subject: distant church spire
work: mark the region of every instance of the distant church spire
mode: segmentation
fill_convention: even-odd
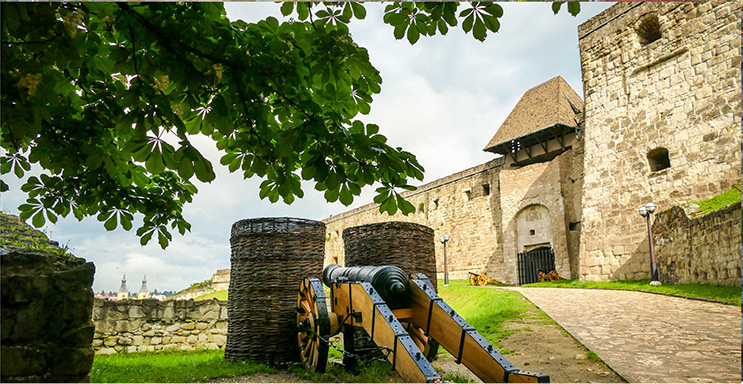
[[[140,299],[144,299],[149,298],[149,294],[147,286],[146,274],[145,273],[142,283],[140,290],[139,290],[137,298]]]
[[[124,300],[129,298],[129,294],[128,289],[126,285],[126,279],[125,274],[122,279],[122,282],[118,292],[118,300]]]

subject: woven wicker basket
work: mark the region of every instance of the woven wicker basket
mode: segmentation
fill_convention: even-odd
[[[345,266],[368,265],[376,266],[385,265],[393,265],[399,267],[407,273],[424,273],[437,289],[434,231],[430,228],[419,224],[404,222],[384,222],[343,229],[343,236],[345,259]]]
[[[228,332],[224,359],[232,361],[250,360],[269,363],[285,363],[299,360],[296,325],[296,310],[297,290],[303,278],[309,276],[322,277],[325,241],[325,224],[317,221],[292,218],[259,218],[242,220],[233,224],[230,241],[232,251],[229,290],[228,315]]]

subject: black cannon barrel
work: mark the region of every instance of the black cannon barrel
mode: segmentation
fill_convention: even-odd
[[[407,307],[410,293],[410,280],[406,273],[400,268],[393,266],[364,266],[342,267],[336,264],[331,264],[324,269],[323,274],[323,282],[328,286],[335,282],[340,278],[344,278],[350,281],[361,281],[371,283],[390,308],[395,309]]]

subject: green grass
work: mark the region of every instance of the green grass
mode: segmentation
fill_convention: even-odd
[[[535,319],[539,321],[552,322],[542,311],[531,311],[529,303],[518,292],[507,292],[495,289],[485,289],[470,286],[467,280],[453,280],[448,287],[444,287],[440,280],[439,285],[439,294],[444,300],[448,304],[503,354],[507,354],[513,352],[503,349],[500,341],[513,334],[514,330],[504,327],[507,323],[524,319]]]
[[[172,382],[180,383],[191,382],[205,382],[215,378],[230,377],[253,374],[261,372],[278,372],[278,370],[265,365],[249,362],[229,363],[224,361],[224,350],[200,350],[198,351],[177,351],[142,353],[106,355],[96,355],[94,361],[90,376],[92,382]]]
[[[206,294],[194,298],[195,301],[204,300],[210,300],[215,298],[219,300],[225,301],[228,300],[228,290],[223,290],[225,291],[219,291]]]
[[[718,209],[728,205],[741,202],[741,191],[735,188],[733,188],[719,195],[713,197],[707,200],[701,201],[694,201],[693,203],[699,205],[701,211],[706,213],[711,212]]]
[[[92,382],[97,383],[115,382],[128,383],[155,382],[171,383],[208,382],[218,378],[224,378],[261,373],[289,373],[298,378],[318,382],[388,382],[396,380],[397,374],[390,369],[389,363],[376,361],[359,364],[359,368],[354,372],[348,372],[341,366],[330,364],[325,374],[320,374],[307,370],[300,364],[292,364],[284,368],[280,368],[246,361],[233,363],[224,361],[224,350],[199,350],[197,351],[176,351],[105,355],[96,355],[90,375]]]
[[[525,286],[544,287],[596,288],[604,289],[627,290],[655,292],[666,294],[707,299],[720,301],[727,304],[741,306],[741,286],[730,286],[706,284],[668,284],[664,283],[660,286],[653,286],[649,285],[650,279],[631,281],[597,282],[579,281],[578,279],[536,283]]]

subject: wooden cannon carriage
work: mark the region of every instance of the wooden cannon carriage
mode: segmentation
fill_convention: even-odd
[[[323,281],[330,289],[329,301],[319,278],[305,277],[300,285],[297,303],[297,326],[301,359],[309,369],[319,372],[324,372],[327,362],[329,338],[343,331],[345,351],[352,354],[354,330],[362,327],[378,347],[386,351],[386,357],[405,382],[440,382],[441,378],[430,364],[440,344],[484,382],[549,382],[549,376],[521,371],[515,367],[458,314],[436,294],[430,280],[425,275],[412,273],[410,277],[397,267],[392,266],[344,268],[334,264],[324,268]]]

